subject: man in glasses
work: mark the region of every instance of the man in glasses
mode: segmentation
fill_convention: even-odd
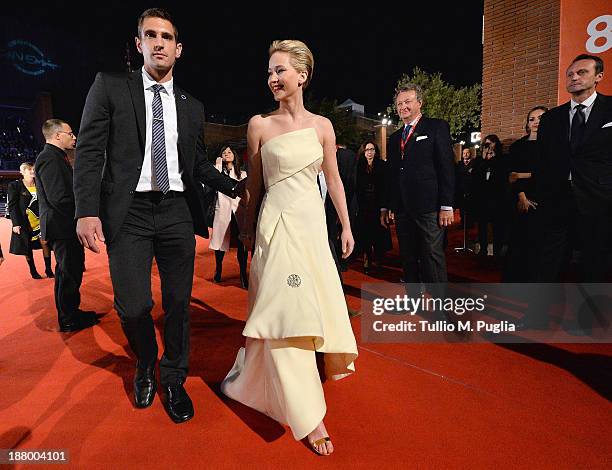
[[[84,250],[76,236],[75,205],[73,189],[73,172],[66,152],[76,147],[76,138],[69,124],[59,119],[49,119],[43,124],[42,129],[46,144],[37,158],[35,166],[35,175],[40,214],[41,236],[47,241],[54,252],[57,264],[55,274],[55,300],[60,331],[69,332],[91,327],[98,322],[95,313],[80,311],[80,290],[83,274]]]

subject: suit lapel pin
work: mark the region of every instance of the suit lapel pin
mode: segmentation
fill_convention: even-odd
[[[180,96],[182,100],[186,100],[187,99],[185,95],[181,94]]]

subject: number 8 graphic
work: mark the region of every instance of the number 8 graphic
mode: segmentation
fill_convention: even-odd
[[[601,15],[590,22],[587,28],[587,32],[590,36],[586,43],[586,48],[589,53],[603,53],[612,47],[612,15]],[[599,46],[596,44],[596,40],[600,38],[605,38],[605,42]],[[596,27],[603,22],[606,25],[602,30],[598,30]]]

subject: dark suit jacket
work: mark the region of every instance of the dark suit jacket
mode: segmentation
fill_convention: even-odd
[[[389,137],[388,146],[389,179],[381,207],[385,207],[395,212],[405,211],[415,214],[421,214],[439,211],[441,206],[453,206],[454,192],[454,159],[448,123],[442,120],[423,116],[419,121],[412,135],[405,148],[405,156],[402,161],[400,146],[402,127]]]
[[[9,252],[18,255],[27,255],[29,251],[31,232],[31,228],[29,220],[27,216],[26,211],[32,199],[32,195],[24,185],[22,179],[9,183],[8,188],[8,210],[13,227],[20,226],[22,231],[19,235],[11,231],[11,236]]]
[[[534,173],[534,181],[537,200],[542,204],[542,209],[548,208],[554,211],[564,209],[555,204],[566,186],[570,170],[572,175],[573,191],[577,208],[581,213],[596,215],[602,211],[609,211],[612,206],[612,127],[602,128],[606,124],[612,122],[612,97],[598,94],[586,124],[586,130],[582,141],[573,155],[570,149],[569,142],[570,127],[569,118],[570,102],[549,110],[542,116],[538,131],[538,160]]]
[[[455,164],[455,206],[459,208],[468,209],[468,205],[472,207],[473,180],[475,167],[475,159],[472,159],[467,166],[461,161]]]
[[[339,175],[343,183],[349,218],[353,215],[352,210],[356,211],[355,191],[356,179],[356,167],[357,159],[354,152],[348,149],[342,148],[338,148],[336,153]],[[324,203],[328,232],[337,235],[337,226],[332,229],[331,225],[337,225],[338,221],[337,213],[329,192],[328,191]],[[329,232],[331,228],[333,231]]]
[[[98,73],[88,94],[83,112],[76,153],[74,190],[76,201],[76,217],[98,216],[101,220],[107,243],[112,241],[121,227],[129,209],[139,179],[143,161],[146,136],[146,115],[142,71],[129,74]],[[204,109],[202,104],[175,84],[174,88],[177,116],[179,162],[185,187],[185,196],[192,215],[195,233],[208,238],[208,229],[205,222],[201,199],[203,183],[233,197],[236,181],[222,174],[207,160],[204,142]]]
[[[508,164],[506,155],[498,155],[491,159],[487,160],[480,158],[474,159],[474,166],[472,184],[472,190],[473,206],[478,217],[491,220],[491,218],[506,217],[510,198],[510,186],[508,180]],[[487,180],[487,173],[490,175]]]
[[[76,237],[76,224],[74,219],[75,207],[73,188],[73,171],[67,159],[66,153],[60,148],[50,144],[46,144],[37,158],[35,165],[35,175],[40,214],[41,235],[43,239],[48,241]]]

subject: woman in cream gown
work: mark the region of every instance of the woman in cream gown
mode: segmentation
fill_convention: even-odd
[[[328,188],[343,227],[341,236],[343,257],[349,257],[354,245],[342,183],[338,174],[334,130],[328,119],[309,113],[303,106],[303,90],[312,78],[313,60],[310,50],[300,40],[273,41],[270,51],[268,84],[280,108],[271,114],[254,116],[250,121],[247,133],[249,159],[248,199],[246,227],[252,227],[262,187],[266,187],[255,234],[247,232],[243,236],[248,247],[255,243],[249,282],[249,315],[243,332],[247,344],[239,351],[234,365],[220,387],[224,394],[289,426],[296,440],[307,438],[314,450],[323,455],[330,455],[334,449],[323,422],[326,406],[316,362],[315,351],[324,353],[326,377],[336,380],[353,373],[357,350],[339,277],[329,248],[323,203],[319,193],[316,177],[322,167]]]

